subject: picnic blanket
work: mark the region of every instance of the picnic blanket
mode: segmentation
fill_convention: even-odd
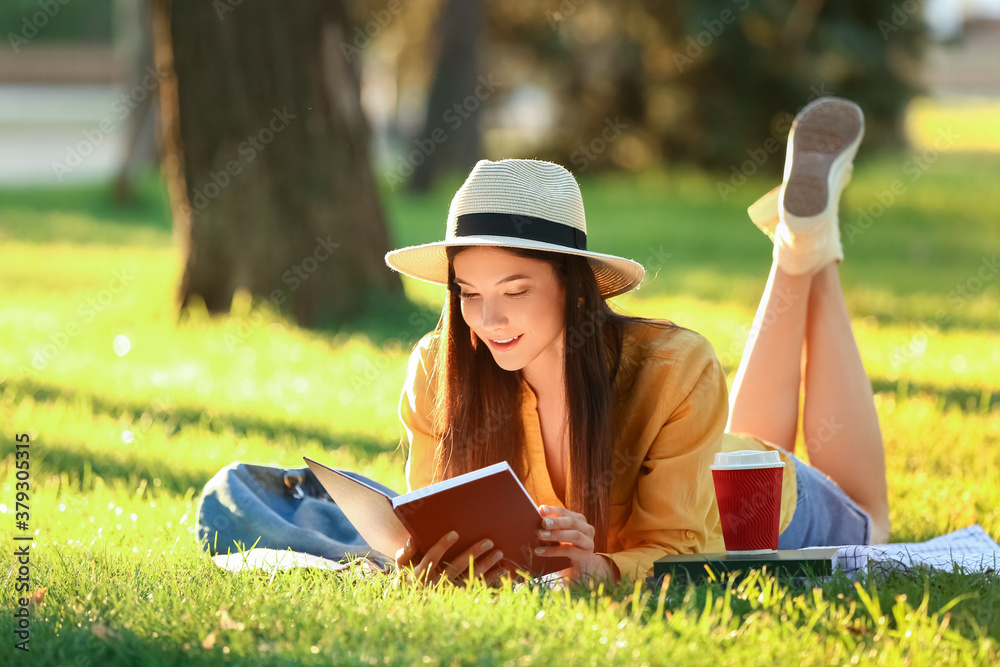
[[[380,570],[394,561],[372,551],[328,495],[309,468],[280,468],[237,462],[224,468],[208,482],[198,502],[196,532],[199,542],[212,556],[214,564],[232,571],[259,569],[271,571],[296,567],[309,567],[336,570],[344,569],[348,560],[361,557],[371,562],[373,570]],[[883,574],[921,566],[945,571],[984,572],[1000,570],[1000,546],[977,524],[923,542],[880,545],[842,545],[833,558],[833,566],[851,575],[870,570]],[[342,471],[393,496],[398,495],[380,483],[350,471]]]
[[[218,554],[212,557],[213,562],[220,567],[232,572],[239,572],[251,570],[264,570],[269,572],[300,568],[310,568],[322,570],[339,571],[350,568],[350,562],[333,560],[302,552],[287,550],[283,551],[269,548],[256,547],[243,552],[223,554]],[[371,560],[363,561],[369,564],[368,571],[372,573],[380,571]]]
[[[850,575],[871,569],[881,574],[888,574],[895,571],[904,571],[914,567],[922,566],[939,570],[952,571],[956,569],[965,572],[988,572],[1000,569],[1000,546],[978,525],[973,525],[931,539],[924,542],[877,545],[860,545],[842,546],[833,558],[834,567]]]

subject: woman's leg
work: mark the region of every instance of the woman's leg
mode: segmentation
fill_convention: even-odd
[[[873,518],[872,543],[885,543],[889,536],[888,499],[883,445],[871,388],[853,334],[836,264],[831,262],[813,274],[790,276],[773,265],[733,386],[728,432],[747,433],[793,451],[797,428],[803,343],[805,347],[805,384],[803,432],[811,464],[832,479]]]
[[[812,274],[794,276],[784,273],[773,263],[735,379],[730,398],[730,415],[727,432],[746,433],[776,444],[788,451],[794,451],[797,430],[803,346],[807,327],[807,315]]]
[[[810,463],[831,478],[856,502],[872,516],[872,543],[885,543],[889,536],[888,503],[884,449],[870,381],[864,369],[851,326],[836,263],[831,262],[813,274],[809,296],[806,331],[805,391],[803,432]]]
[[[794,450],[803,346],[805,367],[803,433],[812,466],[827,475],[872,517],[872,543],[886,542],[890,535],[884,450],[871,388],[857,348],[834,259],[843,258],[837,224],[837,199],[850,174],[850,163],[863,135],[863,114],[856,104],[832,98],[810,103],[797,116],[790,135],[784,184],[749,209],[752,221],[776,241],[774,263],[733,388],[729,431],[750,433],[790,450]]]

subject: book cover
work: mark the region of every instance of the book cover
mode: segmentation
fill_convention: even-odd
[[[569,558],[544,558],[534,554],[541,517],[534,502],[506,462],[497,464],[392,498],[354,478],[305,458],[307,463],[350,521],[372,548],[391,558],[411,535],[418,548],[424,553],[451,529],[459,533],[459,539],[444,557],[455,557],[482,540],[491,539],[504,556],[502,563],[510,571],[527,570],[537,577],[571,567]]]
[[[653,577],[660,577],[672,572],[680,571],[686,573],[693,581],[700,581],[708,577],[710,572],[723,581],[730,572],[739,571],[745,573],[767,567],[771,573],[787,576],[823,576],[831,574],[833,570],[832,560],[840,547],[827,547],[790,550],[778,550],[774,553],[747,555],[726,552],[693,554],[666,555],[653,563]]]

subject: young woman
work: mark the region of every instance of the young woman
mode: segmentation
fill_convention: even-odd
[[[630,260],[587,250],[584,208],[577,183],[562,166],[531,160],[479,161],[451,204],[445,241],[395,250],[385,257],[390,267],[409,276],[449,286],[439,325],[414,348],[399,410],[409,441],[407,476],[410,489],[507,459],[543,513],[537,557],[567,556],[574,564],[567,576],[642,577],[663,554],[724,550],[709,465],[718,451],[778,449],[784,460],[780,548],[882,542],[888,539],[888,511],[883,448],[871,388],[858,353],[839,281],[837,263],[842,260],[836,207],[864,129],[860,108],[848,101],[824,97],[798,115],[789,140],[784,183],[751,208],[751,219],[775,240],[774,262],[734,385],[730,408],[724,372],[706,338],[668,322],[628,317],[613,312],[605,300],[638,286],[644,269]],[[423,555],[408,546],[396,555],[397,565],[413,565],[418,576],[465,578],[471,557],[477,575],[492,580],[502,575],[499,554],[488,539],[462,554],[448,550],[457,537],[452,531]],[[793,456],[804,364],[803,432],[812,467]]]

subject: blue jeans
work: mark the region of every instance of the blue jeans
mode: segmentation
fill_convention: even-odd
[[[870,515],[861,508],[832,481],[822,473],[793,456],[797,478],[797,502],[791,523],[779,537],[779,549],[797,549],[814,546],[864,545],[870,543],[872,522]]]

